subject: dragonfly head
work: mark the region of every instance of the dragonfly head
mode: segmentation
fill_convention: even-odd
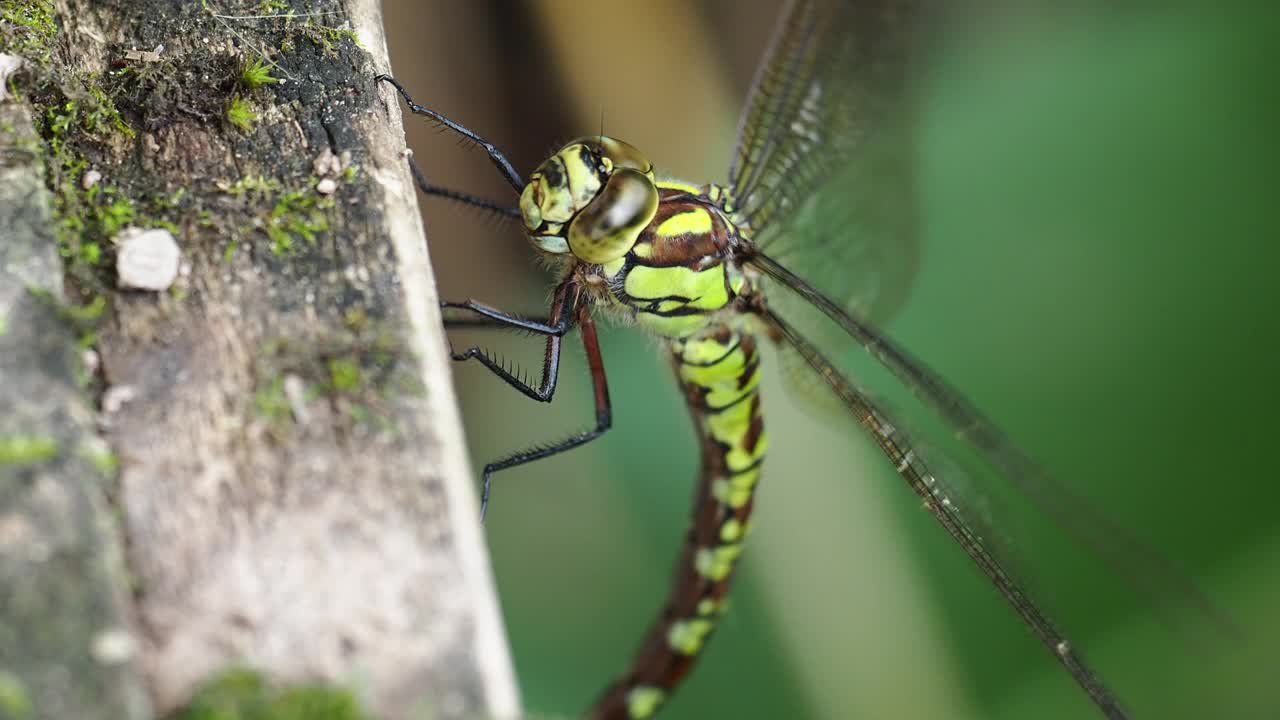
[[[658,199],[652,164],[633,146],[605,135],[578,138],[567,144],[540,165],[531,176],[521,195],[520,208],[525,226],[534,245],[544,251],[555,254],[570,253],[587,263],[602,264],[620,258],[628,252],[656,212]]]

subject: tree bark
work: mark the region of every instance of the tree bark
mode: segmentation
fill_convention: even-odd
[[[77,381],[83,374],[74,328],[59,316],[54,299],[62,294],[62,268],[52,227],[42,165],[28,107],[14,103],[0,104],[0,249],[0,718],[52,717],[103,718],[147,718],[148,708],[140,676],[130,661],[129,622],[126,612],[127,578],[122,568],[120,537],[101,491],[109,453],[95,433],[92,412]]]
[[[10,227],[28,227],[23,246],[40,257],[37,283],[57,294],[65,270],[72,306],[105,307],[94,328],[96,417],[74,384],[77,332],[5,276],[0,434],[57,437],[56,451],[4,470],[0,484],[0,670],[37,689],[45,676],[64,677],[83,703],[66,712],[42,689],[28,693],[32,717],[146,717],[178,709],[208,678],[230,667],[249,667],[279,684],[319,681],[351,687],[370,716],[390,718],[509,717],[518,714],[518,698],[482,539],[423,232],[402,152],[404,141],[397,99],[372,79],[389,68],[376,0],[245,3],[59,0],[48,55],[32,59],[15,81],[38,118],[32,163],[6,168],[33,187],[5,217],[5,265],[14,247]],[[182,252],[177,280],[162,292],[123,289],[116,270],[121,232],[131,226],[172,231]],[[95,422],[118,464],[113,482],[103,483],[74,447],[93,447]],[[8,638],[65,610],[71,637]],[[48,598],[77,598],[33,607],[13,602],[19,586]],[[73,563],[42,562],[34,548],[63,546]],[[93,667],[72,656],[87,647],[99,650]],[[60,504],[39,503],[58,487]],[[40,219],[51,198],[53,223]],[[74,645],[71,655],[41,654]]]

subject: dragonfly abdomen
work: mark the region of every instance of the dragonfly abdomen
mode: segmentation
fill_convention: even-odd
[[[591,715],[596,718],[645,718],[653,715],[693,665],[725,607],[725,597],[747,533],[755,489],[767,443],[758,393],[760,355],[754,335],[717,321],[694,338],[673,340],[669,343],[677,376],[682,386],[702,442],[702,470],[695,495],[692,525],[678,563],[672,589],[661,615],[649,631],[629,671],[606,691]]]

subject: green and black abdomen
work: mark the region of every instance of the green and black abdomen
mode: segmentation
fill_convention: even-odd
[[[702,466],[688,540],[677,563],[675,582],[660,617],[650,629],[630,670],[605,693],[592,716],[596,718],[643,718],[651,716],[691,668],[722,613],[736,562],[741,554],[767,442],[758,392],[760,355],[755,336],[723,324],[714,324],[694,338],[670,341],[674,364],[702,443]]]
[[[760,351],[740,312],[720,313],[749,289],[746,279],[728,262],[726,251],[735,232],[715,207],[664,189],[665,200],[632,251],[612,270],[614,302],[643,326],[665,338],[701,442],[702,464],[688,540],[677,563],[675,581],[662,613],[647,634],[631,668],[604,695],[591,714],[596,718],[644,718],[653,715],[691,668],[722,613],[731,578],[749,528],[749,516],[767,442],[759,399]]]

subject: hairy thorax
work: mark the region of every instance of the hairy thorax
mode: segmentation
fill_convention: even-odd
[[[613,262],[579,268],[586,287],[605,301],[605,306],[620,316],[666,339],[694,337],[729,315],[735,303],[753,291],[752,278],[733,260],[744,240],[718,201],[724,191],[715,186],[692,186],[675,182],[660,182],[658,210],[629,252]]]

